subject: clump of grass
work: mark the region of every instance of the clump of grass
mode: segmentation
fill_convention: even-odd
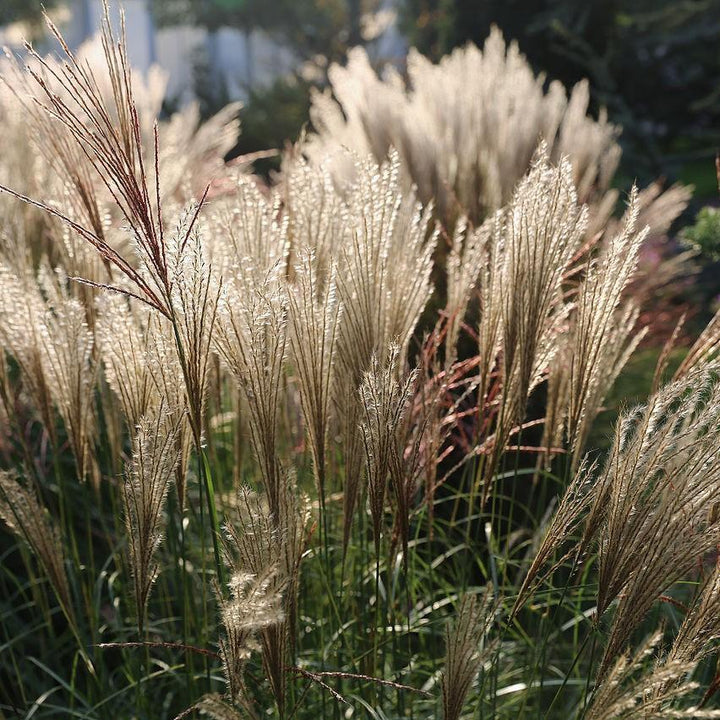
[[[643,278],[638,262],[648,219],[665,228],[684,201],[684,191],[632,190],[624,218],[609,218],[616,194],[608,188],[618,157],[615,126],[587,117],[587,87],[545,89],[519,54],[494,31],[483,52],[467,47],[436,67],[414,55],[410,63],[411,86],[378,80],[355,51],[347,70],[330,70],[343,115],[327,96],[314,98],[317,132],[288,153],[272,187],[221,159],[237,129],[232,106],[201,126],[191,109],[161,121],[157,75],[143,82],[130,69],[124,39],[113,34],[106,5],[97,71],[60,41],[62,62],[29,52],[27,73],[16,62],[4,66],[0,114],[16,141],[37,143],[48,167],[20,168],[13,152],[0,161],[3,232],[0,236],[0,417],[7,420],[0,442],[0,513],[9,530],[0,568],[0,705],[38,718],[68,711],[91,719],[103,715],[313,718],[363,713],[376,718],[489,716],[716,717],[711,659],[718,641],[718,570],[704,571],[718,542],[718,321],[712,320],[670,383],[662,384],[670,337],[646,404],[622,414],[607,457],[586,457],[591,428],[618,374],[646,331],[639,324]],[[56,598],[40,591],[46,577]]]

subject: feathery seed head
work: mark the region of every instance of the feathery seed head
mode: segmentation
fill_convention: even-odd
[[[442,676],[443,714],[444,720],[459,720],[472,683],[484,660],[492,649],[492,643],[482,647],[494,621],[494,604],[492,588],[488,587],[480,599],[474,595],[467,594],[463,596],[454,623],[446,631],[446,651],[445,664]]]
[[[36,494],[8,472],[0,471],[0,517],[11,531],[27,543],[45,571],[61,606],[69,622],[74,625],[75,619],[68,580],[65,568],[62,537],[59,530],[40,502]]]
[[[180,459],[177,441],[178,426],[173,424],[173,418],[162,403],[141,419],[133,439],[132,460],[126,474],[123,489],[123,498],[130,565],[133,577],[139,631],[142,632],[149,593],[158,572],[158,563],[155,557],[163,536],[163,510],[168,491]]]

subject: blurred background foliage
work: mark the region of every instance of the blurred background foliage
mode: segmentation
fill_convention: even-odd
[[[720,215],[711,206],[718,204],[718,184],[713,160],[720,143],[720,0],[447,0],[398,0],[399,27],[412,45],[435,61],[468,41],[481,46],[493,25],[499,26],[506,38],[516,40],[536,72],[561,81],[568,88],[583,78],[590,79],[592,109],[607,108],[611,120],[622,126],[623,158],[615,183],[625,192],[634,180],[644,185],[658,177],[695,186],[694,201],[681,220],[680,243],[698,250],[703,265],[695,286],[706,308],[718,291],[717,271],[720,258]],[[343,62],[348,48],[368,42],[362,17],[383,7],[381,0],[148,0],[158,27],[190,23],[214,32],[223,27],[263,31],[292,51],[299,61],[296,75],[279,79],[267,88],[250,88],[241,113],[242,135],[233,155],[246,154],[271,148],[280,149],[296,139],[308,121],[310,84],[324,85],[330,62]],[[205,118],[231,100],[226,88],[199,56],[195,61],[195,93]],[[40,25],[41,0],[1,0],[0,25],[17,20],[28,22],[31,32]],[[278,160],[262,160],[255,168],[266,176],[280,165]],[[63,4],[57,0],[46,0],[45,8]]]
[[[447,0],[398,0],[399,26],[410,44],[436,61],[456,47],[471,41],[481,46],[493,25],[499,26],[507,39],[515,39],[535,70],[568,86],[586,77],[590,80],[594,110],[605,105],[613,122],[622,125],[623,163],[619,180],[626,186],[635,178],[644,183],[660,176],[694,185],[698,198],[716,197],[717,187],[712,159],[720,142],[720,0]],[[315,63],[315,81],[323,83],[323,70],[333,61],[343,62],[347,49],[367,41],[362,25],[363,17],[383,6],[381,0],[149,0],[157,26],[192,23],[213,32],[222,27],[264,31],[291,50],[299,60],[298,74],[307,61]],[[245,110],[245,135],[242,153],[280,145],[277,139],[294,140],[307,120],[307,81],[298,77],[279,81],[269,88],[251,91]],[[40,22],[41,0],[1,0],[0,25],[16,20]],[[209,115],[228,98],[217,79],[203,74],[199,59],[197,90],[204,112]],[[45,7],[63,3],[48,0]]]
[[[42,8],[51,9],[56,5],[55,0],[47,0],[42,3],[37,0],[2,0],[0,3],[0,26],[15,22],[23,22],[29,25],[29,29],[31,34],[41,26],[42,18]]]
[[[493,23],[499,26],[507,38],[515,39],[537,72],[543,72],[569,86],[586,76],[590,81],[594,106],[606,106],[612,120],[623,125],[624,165],[627,176],[669,175],[694,184],[700,194],[713,194],[716,190],[713,166],[707,163],[720,141],[720,45],[717,41],[720,30],[720,1],[708,0],[504,0],[405,0],[403,26],[412,45],[436,60],[456,47],[470,41],[481,44]]]
[[[347,48],[362,43],[360,28],[362,15],[373,7],[374,0],[151,0],[156,22],[161,25],[189,23],[205,27],[211,31],[224,27],[232,27],[246,30],[261,29],[288,44],[301,59],[308,59],[320,54],[331,59],[340,59]]]

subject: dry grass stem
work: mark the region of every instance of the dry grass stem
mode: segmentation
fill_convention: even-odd
[[[338,328],[343,308],[337,298],[336,281],[334,268],[325,284],[321,284],[314,254],[308,250],[300,259],[295,271],[296,285],[289,292],[290,343],[299,386],[304,418],[313,458],[315,476],[320,499],[324,502],[325,486],[327,438],[331,407],[331,393],[335,378],[335,362],[337,351]]]
[[[693,706],[680,709],[676,703],[696,688],[698,684],[685,680],[694,668],[696,663],[673,660],[652,664],[647,670],[647,660],[652,657],[662,638],[662,633],[658,632],[644,641],[642,645],[631,655],[623,655],[618,658],[593,693],[591,702],[585,715],[588,720],[610,720],[642,718],[646,720],[663,720],[667,718],[720,718],[720,710],[703,710]]]
[[[720,523],[711,511],[715,504],[720,476],[719,437],[720,385],[716,368],[710,367],[690,374],[682,380],[664,387],[643,407],[639,407],[623,416],[618,424],[614,445],[598,483],[586,530],[586,537],[597,536],[599,560],[598,614],[602,616],[615,598],[619,598],[602,666],[605,672],[652,604],[667,587],[690,571],[697,561],[720,542]]]
[[[360,388],[362,411],[361,430],[365,455],[367,478],[367,489],[373,526],[373,534],[376,552],[379,556],[380,542],[387,489],[391,484],[403,494],[400,489],[404,475],[403,467],[404,439],[401,434],[412,396],[416,373],[411,373],[399,380],[400,369],[398,365],[399,351],[398,346],[391,346],[387,359],[381,364],[377,358],[373,358],[370,370],[366,373]],[[405,517],[409,510],[404,508]]]
[[[286,358],[288,301],[280,267],[276,264],[257,286],[253,281],[253,270],[245,270],[227,283],[219,307],[217,331],[214,339],[218,352],[242,389],[249,407],[252,444],[259,464],[272,512],[277,514],[280,504],[281,490],[281,471],[277,451],[278,418],[283,388],[283,372]]]
[[[163,536],[163,511],[167,494],[180,458],[177,445],[177,426],[172,426],[172,419],[162,403],[153,413],[141,418],[133,439],[132,460],[126,472],[123,493],[125,519],[128,536],[128,552],[134,584],[138,629],[142,635],[149,593],[158,573],[159,565],[155,557]]]
[[[66,572],[62,538],[59,530],[48,514],[47,510],[42,506],[36,494],[8,472],[0,471],[0,517],[11,531],[26,542],[43,568],[69,622],[74,626],[75,619],[69,583]]]
[[[492,645],[485,644],[485,639],[489,632],[494,621],[492,588],[487,588],[481,598],[468,594],[463,596],[454,623],[446,630],[446,650],[445,665],[441,681],[443,701],[443,720],[459,720],[473,682],[484,660],[492,649]]]
[[[637,190],[633,189],[630,196],[628,213],[624,225],[619,233],[604,244],[599,257],[595,260],[590,260],[576,300],[577,308],[573,318],[572,334],[569,344],[571,348],[568,395],[567,426],[568,441],[573,453],[572,464],[574,468],[578,467],[589,431],[607,393],[622,368],[642,338],[643,333],[634,331],[639,313],[632,300],[623,300],[623,295],[635,271],[639,249],[648,232],[648,227],[639,232],[635,232],[639,210]]]

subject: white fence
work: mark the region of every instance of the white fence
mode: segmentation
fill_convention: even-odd
[[[212,33],[200,27],[186,26],[156,28],[146,0],[122,0],[126,21],[129,55],[133,66],[144,72],[155,62],[169,74],[168,97],[184,103],[194,97],[195,69],[199,62],[206,62],[211,77],[228,91],[230,99],[245,99],[250,89],[266,87],[275,80],[298,69],[298,61],[291,51],[283,47],[264,32],[257,30],[247,33],[228,26]],[[102,15],[102,0],[67,0],[67,11],[60,24],[66,38],[73,48],[98,32]],[[405,55],[406,44],[393,19],[394,9],[400,0],[384,0],[380,17],[385,19],[384,30],[372,43],[368,50],[377,57],[400,62]],[[16,28],[0,28],[0,44],[19,47],[21,39]],[[113,1],[116,23],[118,3]]]

